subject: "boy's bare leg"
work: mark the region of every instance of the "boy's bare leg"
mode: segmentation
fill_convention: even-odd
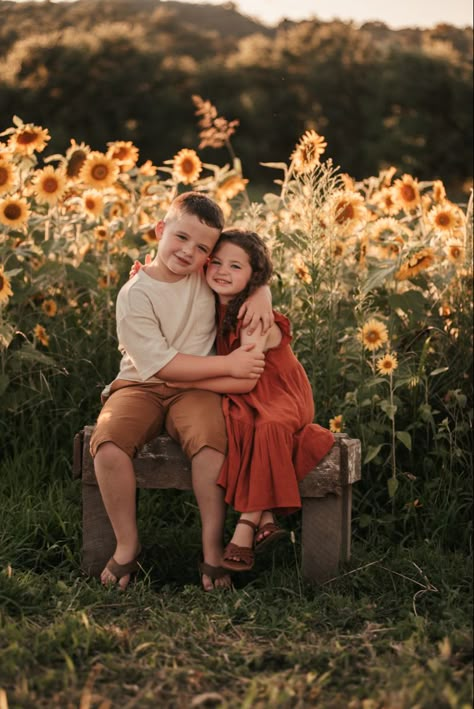
[[[136,481],[131,458],[114,443],[108,442],[100,445],[94,460],[94,464],[96,476],[104,504],[117,540],[117,545],[113,557],[118,564],[126,564],[135,558],[139,548],[138,532],[136,521]],[[105,567],[101,575],[102,584],[116,583],[117,578]],[[119,582],[120,589],[124,590],[129,583],[130,575],[121,578]]]
[[[219,566],[222,560],[223,546],[223,536],[225,513],[224,490],[216,484],[217,477],[224,461],[224,455],[213,448],[203,447],[192,459],[192,478],[194,491],[201,515],[203,558],[206,563],[213,566]],[[204,574],[202,580],[204,590],[209,591],[214,588],[225,587],[230,587],[231,583],[230,574],[214,581]]]

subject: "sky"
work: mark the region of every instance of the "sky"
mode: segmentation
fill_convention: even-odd
[[[358,25],[368,21],[381,21],[393,28],[410,27],[429,27],[442,22],[458,26],[473,26],[473,9],[472,0],[384,0],[365,0],[361,2],[354,0],[233,0],[242,13],[255,17],[269,25],[275,24],[285,17],[294,20],[307,19],[314,16],[323,21],[338,19],[345,21],[353,21]],[[185,0],[198,4],[226,4],[221,0]]]

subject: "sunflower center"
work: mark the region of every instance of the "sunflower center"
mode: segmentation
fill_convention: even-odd
[[[84,151],[78,150],[71,155],[68,163],[66,172],[68,177],[77,177],[86,159],[86,155]]]
[[[91,199],[93,198],[88,198],[87,200],[86,198],[85,204],[86,208],[90,210],[93,210],[95,206],[95,200]]]
[[[416,197],[415,191],[412,186],[408,185],[404,185],[401,190],[401,194],[404,200],[408,202],[414,201]]]
[[[437,217],[437,222],[439,226],[441,226],[445,227],[449,226],[451,220],[450,219],[449,215],[446,213],[439,213]]]
[[[341,224],[345,222],[354,218],[354,210],[353,205],[347,202],[341,202],[338,206],[336,219],[337,223]]]
[[[119,160],[124,160],[128,158],[129,156],[129,152],[127,149],[122,147],[113,152],[113,158]]]
[[[21,216],[21,209],[19,205],[15,203],[11,203],[6,206],[4,210],[4,214],[6,218],[13,221],[19,219]]]
[[[366,335],[366,340],[371,343],[376,343],[379,339],[379,334],[377,330],[369,330]]]
[[[192,174],[194,171],[195,167],[195,163],[192,159],[188,158],[185,158],[182,163],[181,166],[182,172],[187,175]]]
[[[106,179],[109,173],[108,167],[102,163],[94,165],[91,171],[91,174],[94,179],[100,181]]]
[[[4,167],[0,167],[0,186],[2,186],[6,184],[8,180],[9,176],[8,170]]]
[[[20,133],[17,136],[16,140],[18,144],[24,145],[28,145],[35,141],[37,138],[37,134],[33,132],[29,131],[24,131]]]
[[[456,259],[460,258],[461,252],[462,251],[458,248],[460,247],[451,247],[451,253],[452,257]]]
[[[58,190],[59,186],[59,184],[56,178],[51,176],[44,179],[42,185],[43,191],[48,193],[53,194]]]

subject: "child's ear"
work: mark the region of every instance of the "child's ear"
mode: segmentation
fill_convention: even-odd
[[[165,225],[165,224],[164,220],[159,220],[161,221],[158,221],[155,228],[155,232],[157,240],[160,241],[160,240],[162,236]]]

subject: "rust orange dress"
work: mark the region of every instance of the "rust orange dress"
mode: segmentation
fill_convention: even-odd
[[[312,422],[314,415],[314,402],[310,383],[303,367],[294,354],[290,345],[291,339],[290,324],[286,317],[274,310],[275,322],[282,332],[282,340],[277,347],[267,350],[264,371],[253,390],[244,394],[229,394],[222,398],[228,438],[228,453],[217,482],[224,488],[226,502],[239,512],[271,510],[280,514],[288,514],[302,507],[298,484],[329,451],[334,444],[334,436],[330,431]],[[217,353],[224,356],[240,346],[240,324],[235,333],[217,337]],[[225,314],[225,306],[220,307],[220,322]]]

